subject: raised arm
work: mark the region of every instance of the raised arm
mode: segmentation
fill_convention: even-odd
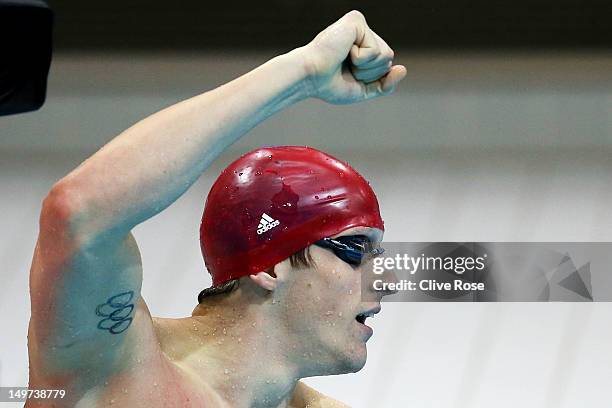
[[[219,154],[253,127],[274,113],[298,101],[312,96],[334,103],[351,103],[390,93],[405,74],[404,66],[392,66],[393,52],[368,26],[360,13],[352,11],[321,33],[309,44],[273,59],[252,71],[218,88],[171,106],[139,122],[119,135],[53,186],[43,203],[40,221],[40,231],[31,271],[32,318],[30,325],[30,364],[54,374],[94,366],[102,372],[119,370],[123,363],[117,356],[133,342],[124,340],[130,336],[150,336],[150,317],[140,297],[142,273],[139,251],[129,230],[166,208],[183,194]]]
[[[390,92],[403,74],[403,67],[397,67],[382,81],[376,81],[389,71],[393,52],[368,26],[360,13],[352,12],[320,34],[308,45],[275,58],[237,79],[216,89],[169,107],[141,121],[118,136],[58,183],[57,188],[70,197],[72,204],[79,209],[80,227],[86,235],[95,235],[103,231],[115,230],[125,232],[164,209],[184,193],[214,159],[227,147],[260,122],[279,110],[310,96],[319,97],[334,103],[351,103]],[[355,80],[347,64],[342,64],[350,52],[350,60],[361,64],[359,68],[352,66],[359,80],[372,81],[369,85]]]

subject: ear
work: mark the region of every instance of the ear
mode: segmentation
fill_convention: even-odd
[[[274,291],[278,284],[278,279],[276,276],[272,276],[268,271],[263,271],[253,275],[249,275],[250,279],[259,286],[269,291]]]

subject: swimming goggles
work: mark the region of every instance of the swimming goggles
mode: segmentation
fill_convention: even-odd
[[[348,236],[343,236],[336,238],[323,238],[313,244],[323,248],[331,249],[337,257],[349,264],[355,266],[359,266],[364,260],[364,258],[371,258],[383,253],[384,249],[380,247],[376,248],[372,248],[372,244],[370,238],[364,235],[352,235]]]

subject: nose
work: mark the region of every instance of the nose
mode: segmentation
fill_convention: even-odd
[[[394,270],[385,270],[381,273],[374,273],[372,270],[362,271],[362,296],[369,301],[375,301],[380,302],[385,296],[389,296],[398,293],[397,287],[399,282],[398,278]]]
[[[381,299],[386,296],[392,295],[398,293],[398,290],[394,288],[396,288],[399,281],[397,276],[394,270],[386,270],[382,276],[383,282],[388,283],[385,286],[384,290],[378,292],[381,294]],[[390,289],[390,287],[393,288],[394,289]]]

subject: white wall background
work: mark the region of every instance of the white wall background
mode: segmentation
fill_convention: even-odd
[[[145,271],[143,294],[154,315],[179,317],[191,313],[198,291],[211,283],[199,254],[198,228],[206,192],[221,168],[250,147],[268,144],[309,144],[347,160],[368,178],[377,192],[390,241],[612,241],[612,55],[401,55],[411,74],[400,91],[391,98],[348,107],[331,107],[315,100],[301,104],[268,121],[216,161],[195,186],[166,211],[136,228],[135,235],[141,247]],[[612,304],[453,304],[386,304],[373,322],[375,336],[370,340],[368,365],[358,374],[308,380],[321,390],[356,407],[498,407],[595,408],[611,406],[608,390],[612,381]],[[3,320],[0,341],[0,386],[27,385],[26,331],[29,315],[28,272],[37,233],[40,203],[50,186],[118,132],[158,108],[222,83],[265,60],[267,56],[104,56],[58,55],[54,61],[46,106],[39,112],[0,119],[0,314]]]

